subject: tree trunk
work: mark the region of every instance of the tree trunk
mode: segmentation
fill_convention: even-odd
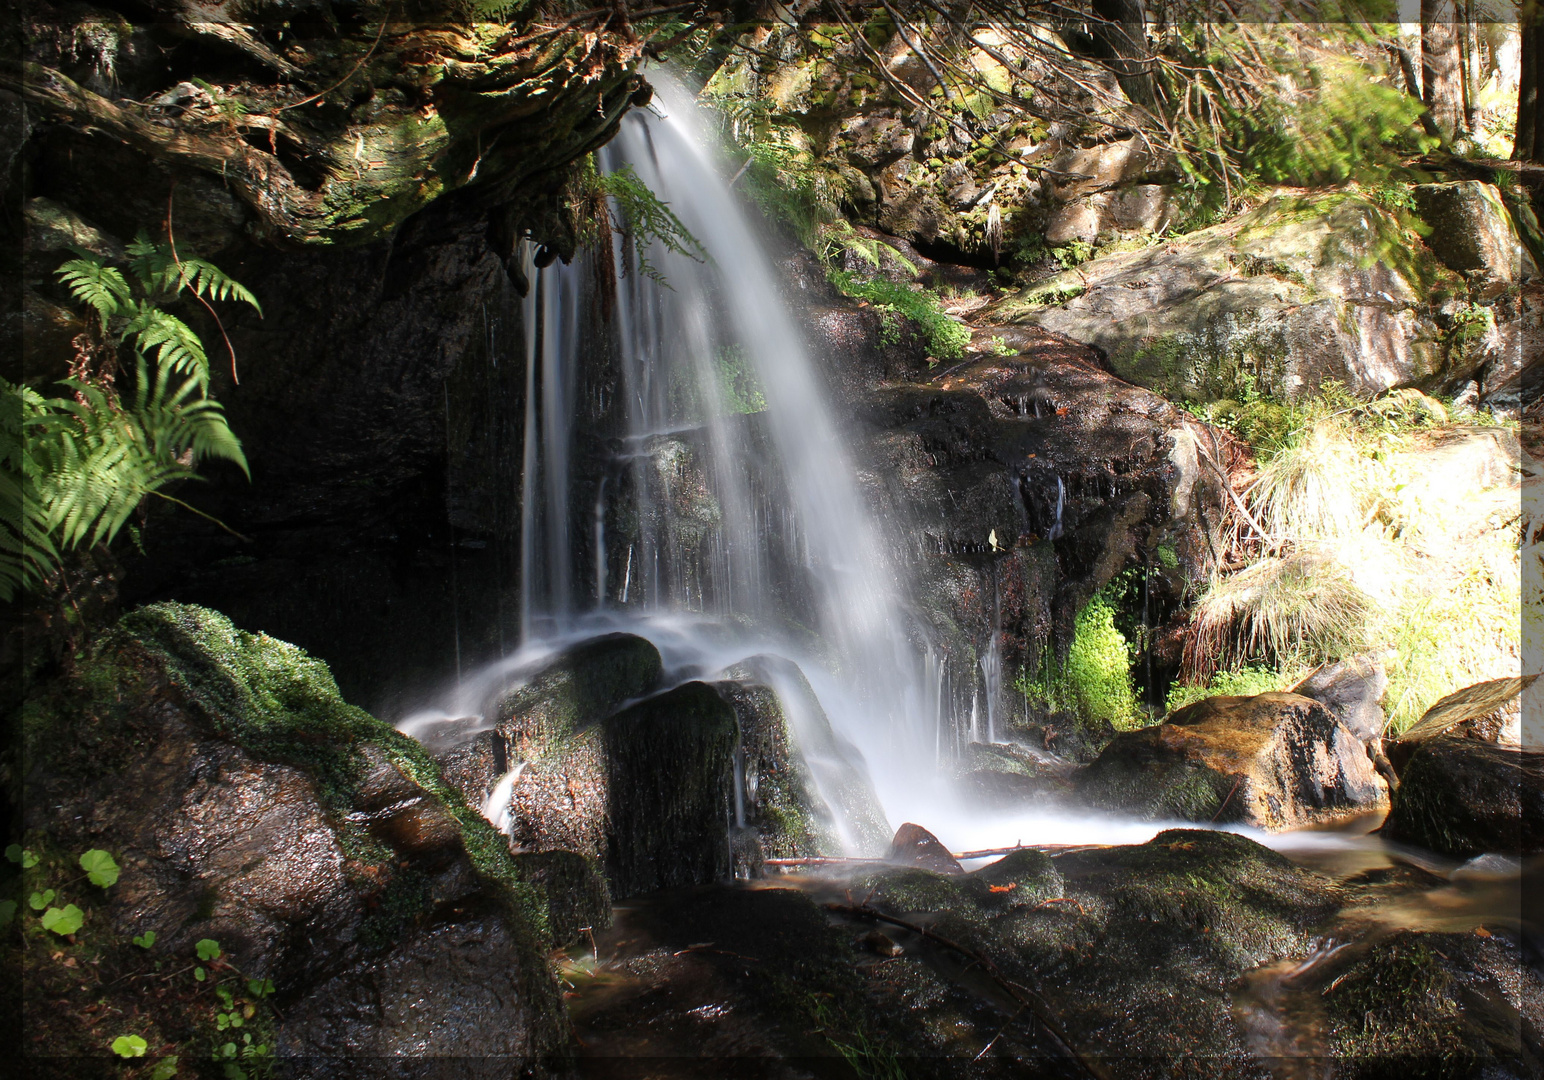
[[[1513,158],[1520,161],[1538,162],[1544,148],[1539,139],[1540,117],[1538,105],[1541,78],[1539,60],[1540,45],[1544,43],[1544,20],[1535,2],[1523,5],[1520,25],[1521,55],[1517,121],[1515,134]]]
[[[1133,103],[1156,113],[1158,100],[1156,80],[1151,69],[1152,56],[1148,43],[1146,29],[1147,14],[1143,0],[1093,0],[1093,12],[1100,21],[1093,24],[1093,37],[1099,45],[1097,52],[1108,61],[1126,95]]]
[[[1462,67],[1457,21],[1460,17],[1455,0],[1421,0],[1423,101],[1445,137],[1451,138],[1464,127]]]

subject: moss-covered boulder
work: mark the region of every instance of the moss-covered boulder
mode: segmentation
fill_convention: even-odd
[[[938,935],[930,941],[899,931],[907,959],[926,949],[941,972],[981,970],[980,958],[990,962],[999,976],[1038,993],[1080,1053],[1101,1063],[1112,1076],[1166,1075],[1181,1060],[1198,1066],[1186,1075],[1247,1075],[1253,1063],[1244,1033],[1232,1017],[1234,987],[1241,975],[1262,964],[1304,954],[1341,905],[1334,883],[1237,834],[1173,829],[1142,845],[1090,849],[1053,856],[1025,849],[966,876],[947,876],[913,868],[866,871],[849,883],[848,896]],[[1022,1047],[1045,1038],[1030,1012],[1009,1003],[1002,1018],[985,1023],[956,1017],[955,1035],[975,1044],[974,1055],[998,1033]],[[945,994],[916,994],[905,1001],[910,1024],[927,1033],[955,1008]],[[963,956],[938,943],[940,938],[971,951]]]
[[[1383,832],[1387,837],[1459,858],[1469,858],[1482,853],[1529,854],[1544,852],[1544,753],[1455,735],[1439,735],[1419,742],[1400,770],[1400,779]]]
[[[55,888],[85,910],[81,930],[57,947],[25,949],[26,1024],[54,1054],[104,1056],[108,1048],[85,1019],[99,998],[135,1021],[159,1053],[206,1057],[217,988],[248,1000],[257,1041],[282,1057],[303,1059],[313,1075],[343,1075],[366,1055],[508,1057],[533,1063],[563,1052],[566,1040],[561,1003],[545,959],[550,942],[544,893],[526,881],[502,840],[448,783],[422,746],[341,699],[325,665],[287,643],[236,629],[223,615],[168,602],[131,612],[77,660],[72,672],[34,690],[24,705],[25,844],[39,855],[32,888]],[[70,853],[90,848],[110,852],[123,872],[105,892],[85,885],[69,867]],[[204,939],[220,943],[219,963],[193,953]],[[246,979],[273,981],[275,1009]],[[30,939],[51,937],[34,917],[21,930]],[[202,958],[208,978],[188,972]]]
[[[1318,997],[1323,1007],[1327,1056],[1336,1062],[1336,1075],[1361,1080],[1394,1076],[1421,1079],[1538,1075],[1539,1035],[1544,1019],[1544,983],[1513,940],[1480,928],[1476,933],[1436,933],[1405,929],[1361,944],[1318,970],[1297,992]]]
[[[1246,823],[1273,831],[1330,822],[1383,806],[1387,790],[1363,744],[1320,702],[1294,694],[1271,693],[1247,697],[1215,697],[1191,704],[1158,725],[1118,735],[1074,781],[1078,796],[1089,805],[1155,818]]]
[[[1105,255],[1026,289],[999,307],[999,318],[1041,327],[1101,349],[1116,375],[1174,398],[1196,401],[1241,400],[1256,392],[1291,400],[1314,393],[1325,380],[1336,379],[1356,393],[1370,395],[1400,385],[1431,385],[1463,374],[1447,370],[1443,331],[1428,315],[1433,304],[1467,295],[1467,284],[1423,246],[1414,221],[1352,192],[1305,196],[1278,194],[1259,208],[1224,223],[1148,247]]]
[[[1426,243],[1445,265],[1480,281],[1493,291],[1536,274],[1536,269],[1497,187],[1474,179],[1462,181],[1416,185],[1412,192],[1417,213],[1430,230]]]

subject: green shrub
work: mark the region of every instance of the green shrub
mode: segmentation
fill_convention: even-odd
[[[1217,671],[1206,684],[1176,684],[1170,688],[1165,704],[1165,711],[1170,714],[1196,701],[1218,696],[1253,696],[1258,694],[1285,690],[1297,681],[1296,676],[1275,668],[1261,665],[1248,665],[1237,669]]]
[[[1131,657],[1127,640],[1116,625],[1117,613],[1111,598],[1114,587],[1106,587],[1085,606],[1075,619],[1073,640],[1063,661],[1048,660],[1038,677],[1021,676],[1018,688],[1029,699],[1040,701],[1054,711],[1071,711],[1084,721],[1107,722],[1117,728],[1128,729],[1139,725],[1136,695],[1130,671]]]
[[[968,328],[950,318],[943,310],[938,295],[928,290],[899,284],[880,278],[866,280],[851,272],[832,270],[827,273],[832,283],[846,296],[871,303],[882,311],[901,315],[918,325],[927,340],[930,353],[939,360],[959,359],[971,338]]]

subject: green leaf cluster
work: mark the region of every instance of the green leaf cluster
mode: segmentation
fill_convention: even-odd
[[[0,520],[0,600],[10,601],[19,591],[36,589],[53,576],[67,550],[111,541],[146,497],[175,481],[196,477],[196,465],[207,457],[228,460],[246,470],[245,458],[219,404],[209,397],[209,358],[196,332],[162,306],[186,292],[201,300],[236,300],[261,310],[253,294],[203,259],[179,259],[169,246],[157,245],[142,233],[130,247],[127,272],[84,253],[64,263],[56,274],[76,300],[96,314],[99,353],[111,357],[118,347],[127,347],[133,356],[133,388],[121,395],[107,378],[84,375],[62,381],[71,397],[45,397],[31,388],[0,381],[0,389],[15,397],[21,407],[0,416],[0,500],[12,511]]]
[[[837,289],[850,298],[869,302],[885,313],[901,315],[917,323],[928,342],[929,351],[936,360],[959,359],[970,340],[970,329],[946,315],[937,295],[929,290],[897,283],[881,278],[866,280],[852,272],[831,270],[827,277]]]

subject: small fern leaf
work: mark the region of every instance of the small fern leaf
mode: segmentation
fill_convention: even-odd
[[[93,308],[98,314],[104,331],[111,319],[124,313],[132,304],[130,288],[122,273],[114,267],[107,266],[93,257],[84,257],[66,261],[55,274],[77,299]]]

